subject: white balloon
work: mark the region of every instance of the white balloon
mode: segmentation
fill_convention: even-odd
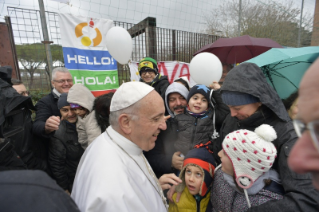
[[[121,27],[117,26],[113,27],[107,32],[106,37],[106,46],[109,52],[113,58],[121,64],[127,64],[129,61],[131,57],[132,51],[132,39],[130,35],[127,30]]]
[[[203,84],[207,86],[208,86],[214,82],[214,81],[218,82],[220,79],[222,75],[222,64],[219,59],[218,57],[211,53],[205,52],[197,54],[195,57],[193,57],[189,65],[191,78],[198,84]]]

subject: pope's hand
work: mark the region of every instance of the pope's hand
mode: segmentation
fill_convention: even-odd
[[[177,185],[183,181],[178,177],[174,174],[172,173],[170,174],[165,174],[160,177],[159,182],[163,190],[170,189],[171,187],[171,185]]]

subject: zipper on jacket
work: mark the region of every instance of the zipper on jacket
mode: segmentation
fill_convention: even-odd
[[[200,201],[198,201],[195,197],[196,201],[196,212],[200,212]]]
[[[191,142],[192,147],[194,144],[194,140],[197,126],[197,122],[198,118],[196,116],[194,125],[195,127],[193,129],[192,137]]]

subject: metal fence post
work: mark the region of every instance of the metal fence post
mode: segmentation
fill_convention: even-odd
[[[50,47],[50,43],[54,43],[51,41],[49,41],[48,31],[47,26],[46,19],[45,15],[44,6],[43,0],[37,0],[39,1],[40,15],[42,29],[44,41],[41,42],[45,45],[45,47],[46,53],[48,66],[50,75],[52,74],[53,66],[51,51]],[[51,78],[51,76],[48,77]]]

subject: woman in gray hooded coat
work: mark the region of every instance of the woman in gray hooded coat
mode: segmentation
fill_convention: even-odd
[[[221,93],[223,101],[229,107],[231,112],[224,121],[220,130],[220,137],[213,141],[213,150],[216,162],[220,164],[220,159],[217,154],[222,148],[222,142],[227,134],[238,129],[245,129],[253,131],[256,127],[262,124],[272,125],[277,133],[277,138],[273,141],[278,153],[274,163],[273,168],[279,173],[285,193],[283,199],[275,201],[270,201],[259,206],[251,207],[248,211],[317,211],[319,206],[319,191],[315,190],[312,183],[310,174],[298,174],[290,170],[288,166],[287,159],[290,151],[297,139],[297,137],[292,123],[279,96],[267,82],[264,75],[259,67],[252,63],[244,63],[235,67],[228,73],[221,89]]]

